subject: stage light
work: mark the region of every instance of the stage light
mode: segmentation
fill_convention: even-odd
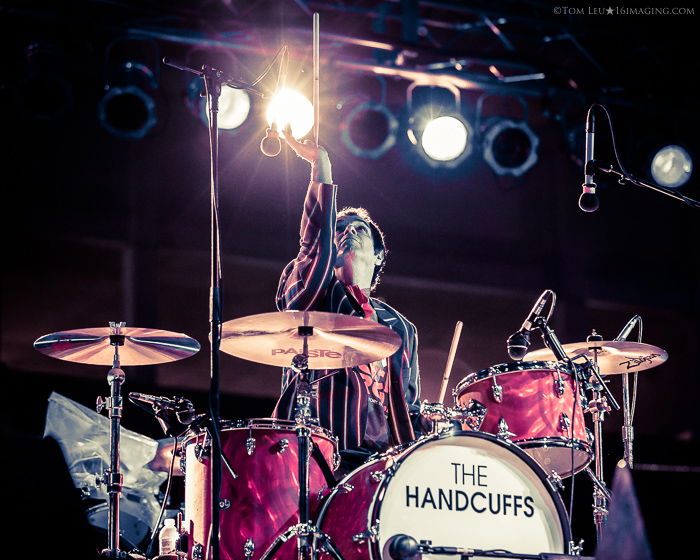
[[[344,144],[353,155],[364,158],[377,159],[383,156],[396,143],[398,127],[398,121],[391,111],[384,104],[371,101],[365,101],[354,107],[347,115],[341,124],[341,138]]]
[[[249,94],[244,90],[233,88],[223,85],[219,99],[219,109],[217,118],[218,128],[225,131],[234,132],[246,121],[250,112],[251,102]],[[203,124],[208,125],[209,112],[208,105],[208,98],[202,96],[203,80],[198,77],[188,83],[187,105],[191,112],[201,120]]]
[[[158,75],[160,59],[158,47],[156,41],[125,38],[118,38],[107,46],[105,56],[105,71],[107,75],[104,96],[98,101],[98,120],[105,129],[115,136],[131,139],[142,139],[158,124],[158,118],[154,93],[158,86]],[[144,60],[151,60],[150,66]]]
[[[657,151],[652,160],[651,167],[651,173],[654,180],[662,186],[673,188],[681,187],[689,180],[692,173],[692,158],[685,149],[677,145],[668,145]]]
[[[419,147],[419,152],[430,166],[438,168],[455,168],[472,152],[472,129],[468,122],[461,115],[460,91],[450,84],[440,85],[412,83],[407,90],[407,108],[410,116],[406,133],[411,143]],[[414,90],[419,87],[427,93],[420,108],[414,111]]]
[[[427,156],[434,160],[441,162],[446,162],[454,160],[460,156],[466,149],[469,137],[469,132],[465,123],[455,116],[441,116],[428,122],[423,131],[421,138],[421,145]]]
[[[497,175],[502,176],[509,175],[515,177],[522,176],[534,166],[538,160],[537,150],[540,140],[524,121],[500,118],[495,118],[485,125],[485,131],[482,138],[483,158]]]
[[[314,122],[314,113],[312,103],[303,95],[293,90],[285,88],[277,92],[271,100],[266,112],[266,117],[268,124],[276,123],[278,130],[283,130],[289,124],[291,127],[293,136],[298,139],[306,135],[312,129]]]

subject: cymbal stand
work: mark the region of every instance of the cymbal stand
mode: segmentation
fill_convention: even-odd
[[[309,468],[312,442],[311,437],[312,414],[311,403],[312,399],[315,395],[315,386],[312,382],[310,372],[308,368],[308,337],[313,335],[313,326],[304,325],[298,327],[298,334],[303,340],[303,346],[302,353],[294,356],[291,367],[297,374],[294,419],[295,417],[298,452],[299,510],[299,523],[289,528],[275,540],[261,556],[259,560],[266,560],[274,558],[277,551],[283,544],[295,536],[298,542],[297,555],[298,560],[311,560],[316,557],[314,544],[318,542],[337,560],[343,560],[342,556],[333,544],[328,536],[320,532],[310,519],[309,496]]]
[[[124,345],[125,336],[120,333],[120,328],[127,326],[124,322],[117,323],[109,322],[112,333],[110,337],[110,343],[114,348],[113,364],[106,378],[111,389],[110,396],[105,399],[98,397],[96,409],[98,413],[107,408],[110,420],[110,465],[103,475],[103,480],[107,487],[108,495],[108,548],[102,551],[101,555],[110,558],[121,558],[127,556],[119,548],[120,522],[120,499],[123,482],[123,477],[120,471],[120,427],[123,410],[123,400],[121,392],[121,386],[125,380],[125,372],[120,368],[119,347]]]
[[[594,441],[595,477],[589,468],[586,471],[594,482],[593,489],[593,516],[596,529],[597,542],[601,540],[603,529],[607,521],[608,511],[607,506],[610,495],[606,488],[603,472],[603,457],[602,424],[605,418],[605,414],[611,411],[611,405],[616,411],[620,408],[600,375],[598,363],[598,348],[593,348],[593,361],[589,363],[587,368],[588,374],[587,384],[592,392],[592,397],[589,401],[587,411],[591,413],[594,424]],[[586,338],[589,343],[603,339],[595,330]]]

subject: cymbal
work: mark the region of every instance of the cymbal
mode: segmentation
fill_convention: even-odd
[[[118,346],[119,360],[121,366],[149,365],[174,361],[189,357],[199,352],[200,346],[198,342],[184,334],[155,329],[128,327],[97,327],[58,332],[45,335],[37,339],[33,344],[36,350],[51,357],[72,362],[110,366],[114,363],[115,347],[111,343],[110,335],[123,336],[123,345]]]
[[[363,318],[326,312],[302,311],[285,311],[254,315],[231,320],[222,324],[221,351],[254,362],[278,366],[290,366],[295,355],[302,352],[304,337],[308,343],[308,361],[310,369],[330,369],[351,367],[376,361],[391,355],[398,349],[401,343],[401,337],[388,327]],[[299,335],[299,327],[312,327],[310,336]]]
[[[592,360],[596,353],[601,375],[606,375],[636,372],[656,367],[667,360],[669,354],[664,350],[650,344],[626,341],[593,341],[566,344],[562,347],[569,357],[573,357],[580,354],[584,354]],[[524,361],[539,361],[556,360],[553,353],[547,348],[530,352],[525,356]]]

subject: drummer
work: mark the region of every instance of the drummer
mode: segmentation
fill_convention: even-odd
[[[300,250],[296,258],[288,264],[282,273],[277,292],[276,303],[279,310],[303,310],[331,312],[363,317],[389,327],[402,338],[402,346],[391,356],[378,362],[340,370],[317,370],[312,372],[314,379],[324,378],[317,384],[317,401],[311,405],[322,426],[338,437],[342,463],[337,475],[343,475],[361,464],[372,453],[381,452],[392,446],[407,443],[429,429],[429,422],[420,415],[419,397],[420,389],[416,328],[404,316],[384,302],[369,295],[376,289],[386,262],[387,251],[383,234],[364,208],[346,208],[337,213],[336,206],[337,185],[333,184],[330,159],[325,149],[308,140],[303,144],[294,139],[288,129],[284,139],[296,154],[311,164],[311,179],[306,196],[300,229]],[[273,413],[278,418],[293,419],[296,382],[292,369],[283,371],[282,394]]]

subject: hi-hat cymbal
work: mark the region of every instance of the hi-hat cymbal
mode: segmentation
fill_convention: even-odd
[[[401,337],[386,326],[358,317],[324,312],[302,311],[286,311],[260,314],[234,319],[223,324],[221,350],[229,354],[258,363],[280,366],[289,366],[295,355],[302,353],[304,337],[308,343],[308,361],[310,369],[327,369],[344,368],[373,362],[392,355],[401,345]],[[310,331],[310,335],[302,336],[299,331],[301,327]]]
[[[115,349],[113,336],[118,336],[120,344],[118,350],[120,366],[128,366],[149,365],[174,361],[190,357],[199,351],[200,347],[198,342],[184,334],[155,329],[128,327],[97,327],[58,332],[42,336],[34,342],[35,350],[52,357],[72,362],[109,366],[114,363]]]
[[[593,341],[566,344],[562,346],[567,355],[572,358],[583,353],[592,360],[597,354],[597,362],[600,367],[600,373],[604,375],[630,373],[649,369],[659,365],[667,360],[668,354],[665,350],[649,344],[626,341]],[[524,361],[539,361],[556,360],[553,353],[547,348],[530,352],[525,356]]]

